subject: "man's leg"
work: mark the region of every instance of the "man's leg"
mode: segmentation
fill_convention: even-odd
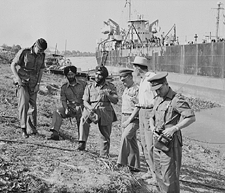
[[[138,120],[135,120],[126,127],[123,131],[121,138],[120,150],[119,153],[117,163],[123,165],[128,165],[133,167],[134,168],[140,168],[139,147],[138,149],[138,147],[136,139],[136,131],[138,128]],[[129,117],[123,116],[122,118],[122,122],[124,122]]]
[[[23,134],[23,137],[26,138],[28,137],[26,130],[27,122],[27,114],[29,107],[29,95],[28,91],[26,87],[20,86],[20,89],[19,87],[17,92],[18,96],[18,108],[19,116],[20,126],[22,130]]]
[[[100,121],[98,124],[100,133],[100,156],[103,157],[107,157],[109,156],[110,142],[110,138],[112,126],[112,124],[110,124],[106,126],[104,126],[100,125]]]
[[[156,179],[154,167],[153,152],[153,133],[151,129],[149,124],[149,120],[151,116],[151,111],[153,110],[149,109],[144,109],[145,113],[144,120],[143,119],[144,123],[145,140],[146,141],[147,149],[149,158],[148,159],[148,163],[152,176],[152,180],[155,185]]]
[[[36,129],[37,123],[37,106],[36,102],[37,98],[37,93],[32,93],[34,94],[30,94],[29,103],[30,104],[29,107],[28,111],[27,126],[27,133],[30,134],[36,134],[37,132],[37,127]]]
[[[86,116],[82,116],[80,120],[79,131],[79,141],[78,150],[83,151],[84,151],[86,147],[86,143],[89,135],[90,125],[87,120],[87,117]]]
[[[59,140],[59,131],[62,124],[62,122],[63,118],[67,118],[66,117],[65,111],[63,107],[61,107],[57,109],[53,112],[52,124],[51,125],[50,131],[52,131],[52,134],[50,138],[49,139],[55,140]]]

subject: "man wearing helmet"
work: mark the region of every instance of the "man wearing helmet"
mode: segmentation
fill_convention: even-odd
[[[110,142],[110,138],[112,126],[112,122],[116,121],[117,119],[116,115],[111,103],[115,104],[118,102],[118,98],[116,88],[113,84],[105,80],[108,76],[108,71],[106,67],[102,66],[97,66],[95,72],[95,81],[90,84],[86,86],[83,97],[84,103],[84,109],[80,124],[80,133],[78,150],[84,151],[86,147],[86,144],[89,133],[89,128],[91,121],[90,117],[90,113],[94,112],[98,118],[94,122],[98,124],[98,126],[100,133],[100,157],[108,157],[109,155]]]
[[[64,68],[64,75],[68,78],[68,82],[62,85],[60,94],[62,105],[62,107],[57,109],[53,112],[53,116],[52,123],[50,131],[52,131],[52,135],[49,139],[55,140],[59,140],[59,130],[61,126],[63,118],[75,117],[76,119],[78,130],[79,132],[79,127],[81,115],[83,110],[83,101],[82,96],[83,98],[84,91],[86,84],[86,82],[76,79],[77,69],[75,66],[68,66]]]
[[[37,132],[36,128],[37,124],[37,106],[36,102],[37,98],[37,93],[39,90],[40,83],[45,66],[44,62],[45,58],[45,51],[47,47],[47,42],[42,37],[35,42],[31,48],[21,49],[16,55],[14,59],[11,64],[11,69],[13,73],[14,77],[14,83],[17,87],[18,103],[19,119],[23,137],[26,138],[30,136],[27,134],[36,134]]]

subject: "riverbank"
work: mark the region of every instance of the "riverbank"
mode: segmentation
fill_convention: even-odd
[[[66,80],[63,76],[50,74],[44,74],[41,84],[41,90],[38,95],[38,136],[32,136],[25,140],[20,138],[21,134],[17,117],[17,99],[15,96],[15,89],[12,84],[11,73],[8,65],[0,65],[0,127],[0,192],[40,192],[49,193],[53,192],[78,193],[95,193],[99,192],[110,193],[124,192],[131,193],[139,193],[156,192],[155,187],[146,184],[140,177],[146,170],[146,166],[141,152],[141,172],[137,173],[132,173],[125,169],[119,170],[115,168],[119,148],[121,133],[120,123],[121,119],[121,96],[123,88],[119,81],[113,81],[117,88],[120,99],[119,103],[114,107],[119,120],[113,124],[111,139],[110,159],[102,159],[99,157],[98,130],[94,123],[91,128],[86,151],[82,152],[77,151],[77,130],[75,120],[64,120],[60,132],[61,137],[59,141],[47,140],[51,133],[49,132],[53,110],[60,105],[59,96],[60,87]],[[181,172],[181,193],[195,192],[220,193],[225,192],[225,156],[219,149],[199,143],[189,139],[184,134],[183,159],[183,164]],[[196,111],[204,109],[214,109],[214,105],[210,103],[191,100],[195,102],[194,103]],[[189,127],[184,130],[189,130]]]

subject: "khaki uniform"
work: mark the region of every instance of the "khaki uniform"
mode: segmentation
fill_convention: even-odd
[[[24,49],[21,49],[16,55],[13,61],[17,66],[20,66],[20,69],[18,70],[18,74],[20,78],[22,81],[22,85],[18,87],[17,91],[18,97],[18,107],[20,124],[21,128],[27,128],[27,130],[31,132],[33,129],[34,133],[36,131],[37,119],[37,107],[36,103],[37,97],[37,91],[35,94],[34,91],[35,87],[37,84],[38,79],[40,71],[40,70],[45,68],[44,59],[45,61],[45,54],[43,53],[35,54],[32,50],[32,48],[28,48]]]
[[[117,163],[124,165],[127,165],[137,169],[140,169],[140,159],[139,150],[137,142],[136,132],[139,127],[139,121],[137,116],[126,128],[123,128],[122,132],[120,149],[117,161]],[[129,88],[125,88],[125,89],[122,96],[122,123],[126,121],[132,113],[135,107],[135,106],[138,102],[138,93],[139,87],[135,84],[134,84]]]
[[[98,123],[97,123],[99,128],[100,134],[100,155],[103,156],[108,156],[109,152],[110,144],[110,138],[112,126],[112,122],[117,121],[117,118],[114,110],[107,96],[104,95],[102,98],[99,94],[101,90],[109,90],[110,95],[111,94],[116,94],[117,96],[116,88],[112,83],[106,82],[103,85],[99,86],[94,82],[86,86],[83,97],[83,100],[88,102],[90,104],[96,109],[95,111],[97,114],[99,118]],[[87,121],[88,110],[85,107],[83,113],[81,120],[79,129],[80,133],[79,141],[83,141],[86,142],[88,138],[89,132],[90,122]]]
[[[84,92],[86,84],[86,82],[78,80],[77,80],[76,84],[72,86],[72,85],[69,84],[69,82],[62,85],[61,90],[60,97],[62,104],[63,107],[59,108],[53,112],[53,116],[51,130],[55,130],[55,131],[59,132],[60,126],[61,128],[63,118],[75,117],[76,119],[78,131],[79,131],[80,119],[82,114],[83,108],[83,99],[82,99]],[[69,114],[65,114],[65,107],[67,106],[69,110]]]
[[[167,153],[154,147],[153,154],[155,171],[158,184],[162,193],[180,193],[179,178],[181,164],[182,150],[182,140],[181,131],[177,131],[174,135],[170,150]],[[162,126],[162,125],[170,120],[173,120],[164,126],[167,128],[177,124],[181,120],[187,117],[195,116],[193,111],[183,97],[177,94],[170,88],[168,93],[164,98],[157,97],[154,105],[153,114],[153,118],[155,121],[155,126],[156,130]],[[174,119],[173,118],[176,115]]]

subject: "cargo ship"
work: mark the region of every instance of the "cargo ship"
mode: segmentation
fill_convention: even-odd
[[[215,89],[223,93],[213,100],[218,101],[223,94],[224,97],[225,91],[225,39],[218,37],[219,13],[222,9],[222,3],[218,3],[217,12],[218,10],[217,23],[217,31],[216,36],[206,38],[204,42],[200,43],[196,41],[181,45],[178,40],[176,32],[176,25],[174,24],[168,32],[159,36],[156,36],[159,26],[159,22],[158,20],[150,22],[139,15],[137,19],[128,21],[129,26],[128,30],[121,29],[119,25],[111,19],[104,23],[105,25],[102,31],[108,37],[98,42],[96,50],[96,57],[98,65],[104,65],[110,68],[115,74],[121,68],[132,68],[131,62],[133,62],[135,56],[145,56],[148,60],[150,69],[157,72],[166,71],[173,74],[174,78],[181,77],[178,81],[172,80],[172,81],[184,84],[177,87],[183,87],[184,85],[199,86],[198,83],[202,82],[205,85],[211,85],[209,89]],[[202,92],[203,97],[204,96],[209,94],[206,92]],[[129,1],[129,6],[131,6],[131,1]],[[196,90],[192,91],[196,93]],[[223,102],[225,105],[225,100]]]

